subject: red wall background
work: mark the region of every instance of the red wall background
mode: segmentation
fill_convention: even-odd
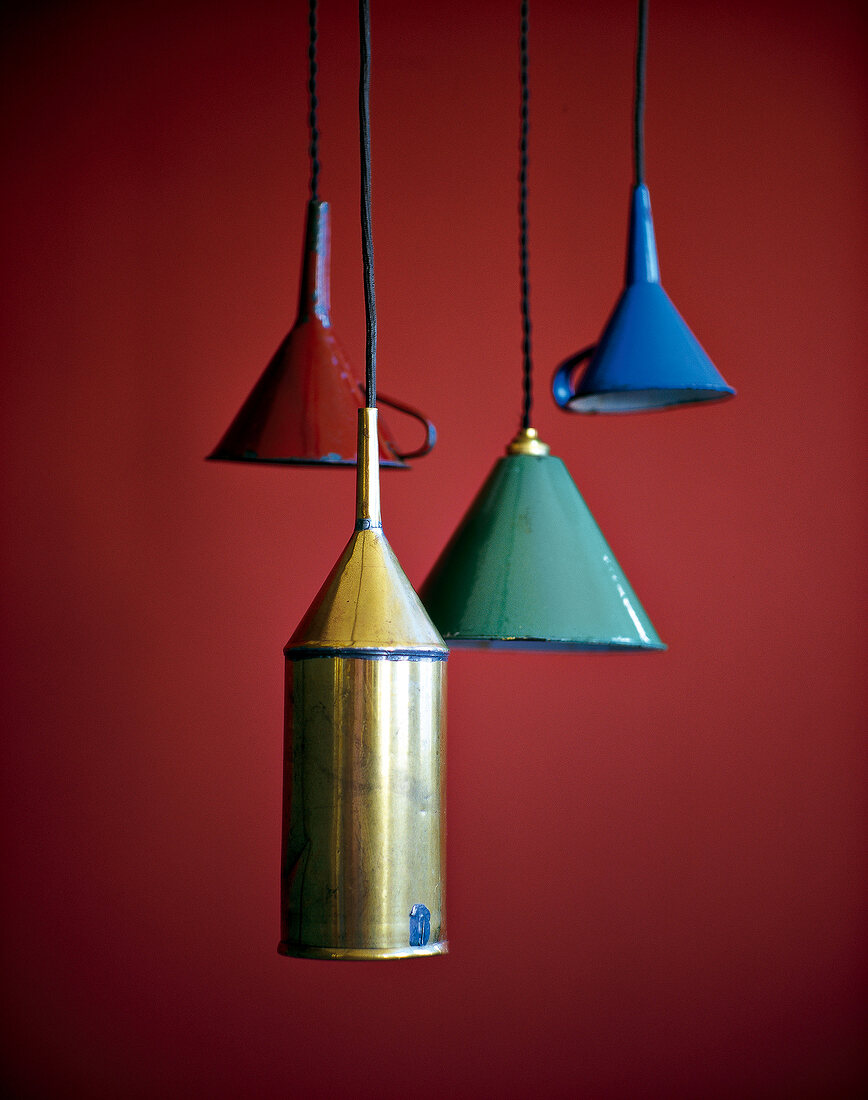
[[[648,170],[665,286],[739,397],[726,405],[639,417],[580,419],[557,412],[545,390],[554,363],[596,336],[620,289],[629,191],[633,4],[535,0],[532,13],[531,267],[537,372],[536,427],[567,464],[670,651],[660,656],[454,654],[449,664],[449,957],[418,962],[340,966],[277,957],[283,646],[350,534],[353,492],[350,472],[219,466],[203,462],[289,325],[295,304],[306,188],[306,4],[259,1],[19,5],[3,18],[3,670],[4,1070],[7,1092],[19,1097],[193,1097],[857,1097],[866,1086],[866,834],[864,497],[866,179],[864,17],[859,3],[653,0],[649,38]],[[437,450],[410,473],[384,474],[384,510],[389,537],[410,578],[418,584],[517,425],[520,398],[516,203],[517,5],[492,0],[412,4],[375,0],[372,111],[381,387],[429,410],[441,430]],[[358,220],[356,4],[330,0],[321,10],[322,190],[334,209],[333,320],[359,367],[364,343]]]

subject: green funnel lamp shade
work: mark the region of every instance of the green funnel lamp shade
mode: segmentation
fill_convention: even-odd
[[[521,109],[519,191],[519,240],[523,342],[523,402],[521,430],[500,458],[421,588],[419,593],[436,627],[449,646],[554,651],[658,650],[665,649],[562,461],[551,455],[531,424],[532,372],[527,204],[528,72],[528,0],[522,0],[520,42]]]
[[[495,466],[420,590],[422,601],[449,646],[557,651],[665,649],[562,461],[530,429],[522,431]]]

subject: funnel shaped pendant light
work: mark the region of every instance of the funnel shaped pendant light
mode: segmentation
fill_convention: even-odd
[[[562,461],[530,429],[520,432],[491,472],[421,589],[422,598],[447,643],[454,646],[559,650],[610,649],[665,649]]]
[[[364,392],[333,332],[330,315],[330,214],[328,204],[317,197],[319,176],[316,79],[316,0],[309,0],[309,19],[311,196],[307,210],[299,305],[295,322],[216,448],[208,457],[217,460],[324,466],[356,464],[356,414],[364,402]],[[401,451],[385,424],[379,425],[378,446],[380,463],[386,467],[407,468],[406,460],[429,453],[436,439],[435,427],[422,413],[403,403],[381,396],[381,401],[419,420],[425,427],[425,442],[415,450]]]
[[[333,331],[329,312],[330,214],[328,203],[312,199],[308,205],[298,313],[294,324],[209,459],[309,465],[356,465],[356,416],[364,401],[364,393]],[[379,431],[379,459],[383,466],[407,468],[406,459],[427,454],[435,442],[434,424],[411,407],[391,401],[381,395],[380,400],[422,421],[426,432],[425,442],[418,450],[402,453],[389,430],[381,423]]]
[[[286,648],[286,734],[281,886],[281,954],[328,959],[377,959],[439,954],[447,952],[443,866],[445,857],[445,678],[447,649],[390,549],[380,519],[375,409],[360,409],[356,528],[347,546]]]
[[[435,624],[450,646],[561,650],[665,649],[562,462],[551,454],[530,423],[532,396],[532,368],[527,235],[528,35],[528,2],[521,0],[521,118],[519,196],[521,309],[523,329],[523,410],[521,430],[492,471],[419,592]]]
[[[447,950],[444,887],[445,829],[445,675],[448,650],[399,565],[381,528],[375,375],[376,323],[370,214],[370,145],[368,135],[369,0],[360,0],[362,55],[361,75],[362,215],[367,327],[366,406],[358,412],[356,522],[350,541],[286,648],[286,728],[281,886],[281,954],[320,959],[386,959],[444,954]]]
[[[648,187],[644,184],[644,146],[643,125],[647,15],[647,0],[639,0],[634,131],[635,182],[631,202],[625,287],[597,345],[585,349],[563,361],[554,374],[552,390],[556,403],[566,410],[588,413],[613,413],[642,411],[731,397],[735,392],[723,379],[661,286]]]

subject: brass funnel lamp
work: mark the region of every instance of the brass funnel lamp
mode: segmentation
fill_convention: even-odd
[[[317,0],[309,0],[309,51],[310,196],[307,211],[300,291],[295,322],[213,452],[207,458],[217,460],[316,466],[356,465],[356,415],[363,404],[363,391],[333,331],[330,313],[330,215],[328,203],[319,199],[319,132],[317,122]],[[387,427],[381,421],[377,437],[380,465],[406,469],[408,459],[429,453],[437,436],[432,422],[410,405],[381,396],[381,401],[423,423],[426,440],[415,450],[401,451]]]
[[[432,619],[450,647],[562,650],[657,650],[665,648],[628,582],[562,461],[551,454],[531,425],[532,365],[529,301],[527,191],[528,84],[528,2],[521,2],[520,66],[521,80],[519,207],[521,306],[523,330],[523,406],[520,430],[497,463],[419,591]]]
[[[358,411],[358,448],[355,528],[347,546],[286,647],[285,777],[281,875],[281,954],[295,957],[352,960],[403,958],[441,954],[447,951],[444,882],[445,836],[445,675],[448,650],[390,549],[381,525],[376,400],[376,318],[370,196],[369,79],[370,31],[368,0],[360,0],[361,55],[360,132],[362,153],[362,228],[367,328],[365,407]]]
[[[556,403],[566,410],[583,413],[619,413],[643,411],[726,399],[736,394],[716,369],[661,285],[649,192],[644,180],[644,124],[645,68],[648,0],[639,0],[634,111],[634,184],[631,199],[625,286],[597,344],[568,357],[556,370],[551,387]]]

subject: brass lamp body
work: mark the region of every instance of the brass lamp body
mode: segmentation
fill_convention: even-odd
[[[448,650],[401,569],[383,533],[380,516],[376,409],[359,409],[356,528],[345,550],[286,648],[286,727],[281,888],[281,954],[326,959],[383,959],[441,954],[447,951],[445,911],[445,661]]]

